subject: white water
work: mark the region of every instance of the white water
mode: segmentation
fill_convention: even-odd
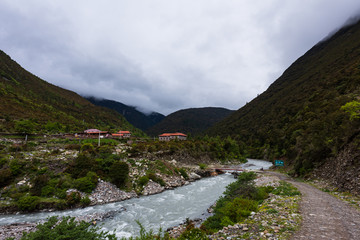
[[[207,209],[210,206],[221,196],[226,186],[235,180],[231,174],[225,174],[215,177],[202,179],[185,186],[154,195],[132,199],[120,202],[89,207],[80,209],[52,212],[37,213],[31,214],[9,215],[0,216],[0,225],[3,225],[22,222],[36,222],[47,218],[51,216],[73,216],[86,215],[100,212],[104,213],[113,211],[117,211],[112,218],[104,220],[101,226],[103,230],[110,231],[115,230],[117,237],[130,237],[138,234],[140,229],[136,221],[137,219],[147,229],[152,229],[156,231],[161,227],[165,230],[170,227],[177,225],[185,221],[186,218],[195,218],[204,217]],[[246,169],[252,169],[269,168],[272,164],[265,161],[248,159],[248,163],[241,165]],[[126,208],[125,212],[120,210]]]
[[[248,162],[241,165],[244,169],[253,170],[260,170],[262,167],[265,170],[270,168],[273,165],[272,162],[261,160],[252,159],[248,159],[247,158]]]

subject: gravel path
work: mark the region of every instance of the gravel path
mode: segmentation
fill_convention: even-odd
[[[295,240],[314,239],[340,239],[355,240],[360,239],[360,211],[346,203],[334,197],[333,196],[305,183],[295,181],[283,175],[276,173],[272,173],[277,176],[282,180],[289,182],[298,188],[302,194],[302,200],[300,204],[300,209],[303,219],[301,229],[291,238]]]

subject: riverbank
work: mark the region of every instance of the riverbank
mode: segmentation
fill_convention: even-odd
[[[88,222],[95,220],[97,224],[102,223],[98,226],[106,227],[105,231],[113,231],[116,227],[119,239],[124,236],[129,236],[127,232],[131,229],[124,227],[124,223],[130,227],[138,227],[135,221],[140,220],[143,225],[148,229],[154,228],[147,223],[154,220],[161,221],[155,226],[164,226],[162,221],[169,223],[186,218],[186,213],[192,213],[192,216],[198,216],[207,209],[206,207],[211,205],[219,196],[224,190],[226,186],[235,179],[230,175],[226,174],[218,177],[204,178],[201,180],[170,191],[164,191],[160,194],[156,194],[148,196],[143,196],[139,198],[133,198],[125,201],[100,205],[91,206],[84,209],[77,209],[60,212],[30,214],[24,215],[13,215],[3,219],[5,221],[9,223],[19,221],[27,221],[27,223],[21,224],[13,224],[6,226],[0,226],[0,232],[6,236],[12,236],[16,234],[19,238],[23,230],[27,231],[35,229],[35,223],[28,223],[38,219],[45,219],[50,216],[77,216],[77,220],[84,220]],[[136,234],[139,230],[133,229],[130,234]],[[206,195],[196,195],[206,191]],[[190,207],[188,202],[194,202]],[[204,207],[204,211],[198,210]],[[115,211],[121,208],[124,210]],[[144,219],[144,215],[149,217]],[[166,220],[161,220],[166,216]],[[177,213],[173,211],[177,209]],[[167,217],[173,217],[170,219]]]
[[[241,238],[264,239],[281,239],[288,238],[299,226],[301,217],[298,211],[298,203],[300,199],[300,196],[290,196],[279,194],[270,194],[269,198],[264,201],[259,207],[259,211],[252,213],[250,217],[240,224],[225,227],[215,234],[211,236],[211,239],[223,239],[241,237]],[[0,236],[4,237],[12,237],[17,236],[16,240],[21,236],[20,232],[25,231],[31,231],[35,229],[36,224],[28,223],[22,225],[16,224],[0,227]],[[278,177],[269,175],[266,171],[264,172],[259,172],[258,177],[255,181],[256,186],[269,186],[278,187],[281,182]],[[91,221],[96,218],[97,223],[113,217],[120,213],[110,212],[107,217],[102,219],[98,216],[89,214],[84,217],[80,220]],[[182,231],[186,228],[185,224],[172,228],[170,232],[172,237],[176,237],[180,235]],[[116,219],[115,220],[116,224],[120,224]],[[124,213],[126,213],[128,209],[127,210],[123,209]],[[134,203],[130,203],[131,207]],[[146,200],[145,197],[141,199]]]
[[[269,194],[269,198],[264,201],[259,207],[259,211],[251,213],[253,214],[241,223],[225,227],[216,233],[210,236],[210,239],[218,240],[219,239],[288,239],[300,226],[301,220],[301,216],[299,212],[299,203],[301,199],[300,195],[289,196],[286,192],[279,194]],[[265,171],[260,171],[257,178],[254,180],[255,186],[270,186],[277,188],[281,185],[281,181],[278,176],[274,176]],[[171,237],[176,238],[180,236],[186,229],[188,222],[167,230]],[[200,226],[203,221],[202,219],[195,219],[192,223],[196,226]]]

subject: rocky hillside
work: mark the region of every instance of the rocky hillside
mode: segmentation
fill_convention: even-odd
[[[107,107],[107,108],[115,110],[126,118],[126,120],[134,126],[144,131],[145,131],[159,122],[165,118],[165,116],[159,113],[155,112],[153,112],[149,114],[145,114],[137,110],[136,107],[126,105],[122,103],[116,101],[104,99],[99,99],[92,97],[86,97],[87,101],[88,100],[92,103],[98,106]]]
[[[251,157],[272,159],[281,158],[294,169],[294,174],[307,175],[312,169],[318,169],[319,175],[333,179],[336,184],[349,190],[360,187],[359,174],[360,121],[357,117],[359,113],[360,84],[360,21],[341,29],[332,36],[320,42],[292,64],[265,92],[208,131],[208,134],[224,136],[229,135],[244,142],[249,147],[248,152]],[[353,180],[353,184],[346,185]]]
[[[137,130],[125,120],[123,116],[112,110],[96,106],[74,92],[53,85],[37,77],[24,69],[7,55],[2,50],[0,53],[0,132],[12,132],[16,131],[41,132],[82,131],[88,128],[99,128],[104,130],[117,129],[122,129],[131,130],[134,132],[142,132]]]
[[[159,123],[150,128],[146,132],[152,136],[156,136],[165,132],[182,132],[186,134],[196,135],[202,132],[223,119],[235,111],[223,108],[209,107],[205,108],[193,108],[181,110],[175,112],[169,115]]]

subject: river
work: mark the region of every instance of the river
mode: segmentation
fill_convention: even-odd
[[[8,215],[0,216],[0,225],[3,225],[22,222],[35,222],[46,219],[51,216],[78,216],[99,213],[113,212],[112,217],[105,220],[100,225],[103,230],[110,231],[115,231],[117,237],[130,237],[138,234],[140,229],[136,221],[140,221],[143,226],[147,229],[152,229],[156,232],[161,226],[164,231],[170,227],[183,223],[187,217],[191,219],[202,217],[206,217],[207,208],[213,204],[222,194],[226,186],[235,180],[231,174],[225,174],[215,177],[202,179],[185,186],[163,192],[159,194],[130,199],[125,201],[71,210],[30,214]],[[246,169],[252,169],[269,168],[272,164],[265,161],[248,159],[247,163],[242,165]]]

